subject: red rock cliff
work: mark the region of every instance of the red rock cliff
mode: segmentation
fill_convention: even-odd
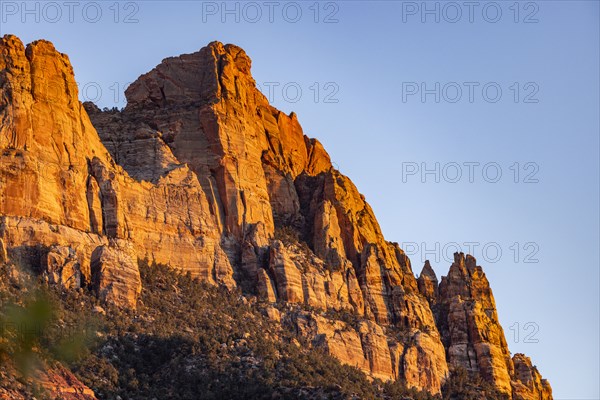
[[[429,265],[417,280],[408,258],[397,244],[386,241],[370,206],[349,179],[334,169],[321,143],[304,135],[296,114],[287,115],[271,106],[257,88],[250,72],[251,60],[240,47],[213,42],[196,53],[166,59],[126,89],[127,106],[124,110],[102,112],[92,104],[80,104],[69,58],[57,52],[49,42],[39,41],[24,47],[16,37],[6,36],[0,42],[0,237],[8,257],[36,263],[28,249],[41,245],[50,250],[41,255],[51,280],[66,286],[91,285],[103,300],[134,308],[140,284],[135,258],[143,259],[187,271],[211,283],[236,286],[266,302],[284,302],[291,305],[281,320],[345,363],[357,366],[375,378],[403,380],[409,386],[438,394],[452,364],[463,366],[517,399],[536,392],[544,399],[551,398],[549,387],[525,357],[510,359],[487,280],[473,259],[458,258],[440,285]],[[356,323],[345,322],[341,315],[355,316]]]

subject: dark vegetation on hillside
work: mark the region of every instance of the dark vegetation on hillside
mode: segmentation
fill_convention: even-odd
[[[21,278],[15,280],[15,267],[2,266],[0,272],[0,325],[7,326],[16,320],[40,326],[24,335],[11,335],[7,329],[0,331],[0,387],[18,388],[29,397],[45,398],[39,389],[31,386],[25,373],[37,362],[62,361],[102,399],[201,399],[296,399],[300,398],[365,399],[381,398],[398,399],[435,399],[430,395],[407,389],[400,383],[371,382],[359,369],[343,365],[320,350],[312,349],[292,333],[283,331],[260,310],[265,306],[249,301],[239,293],[207,285],[162,266],[149,266],[143,262],[139,264],[144,287],[137,311],[105,307],[106,314],[91,312],[98,303],[94,295],[86,289],[63,291]],[[464,372],[458,371],[446,386],[444,399],[501,399],[482,393],[482,383],[472,381]]]

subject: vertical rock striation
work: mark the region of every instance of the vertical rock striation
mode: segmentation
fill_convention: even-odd
[[[397,244],[386,241],[372,210],[351,180],[333,168],[327,152],[317,140],[305,136],[296,114],[287,115],[271,106],[250,75],[251,60],[240,47],[213,42],[196,53],[168,58],[128,87],[126,109],[101,111],[94,104],[78,102],[77,88],[69,60],[48,42],[39,40],[25,47],[15,36],[0,39],[0,261],[10,257],[29,263],[42,262],[48,281],[68,288],[90,284],[104,301],[134,308],[141,289],[137,261],[141,259],[183,270],[205,281],[241,289],[265,303],[288,303],[288,309],[276,318],[320,348],[379,379],[401,379],[409,386],[439,394],[451,366],[460,366],[492,383],[501,391],[516,398],[551,398],[550,388],[526,357],[510,358],[488,282],[473,258],[459,255],[440,284],[428,262],[417,280],[408,258]]]
[[[542,381],[538,372],[531,364],[530,360],[519,353],[511,358],[503,330],[499,321],[494,298],[488,281],[481,267],[476,265],[475,257],[455,252],[454,261],[447,276],[442,277],[437,298],[433,302],[437,317],[439,330],[446,349],[448,363],[452,366],[462,368],[490,383],[497,390],[515,399],[552,399],[549,383]],[[430,294],[429,285],[424,283],[436,281],[427,263],[419,280],[422,284],[422,292]]]
[[[220,238],[215,217],[195,174],[182,164],[171,165],[153,182],[135,180],[115,162],[92,126],[86,111],[78,99],[76,82],[67,56],[56,51],[53,45],[46,41],[34,42],[26,47],[15,36],[6,36],[0,40],[0,215],[4,221],[0,226],[0,232],[8,247],[70,245],[81,248],[82,265],[88,265],[91,252],[109,238],[128,240],[134,245],[137,256],[160,264],[185,265],[187,269],[211,282],[219,282],[233,286],[233,269],[219,246]]]

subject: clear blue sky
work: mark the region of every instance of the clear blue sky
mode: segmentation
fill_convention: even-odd
[[[341,171],[353,179],[373,207],[388,239],[405,244],[417,273],[425,256],[431,259],[438,276],[446,273],[450,264],[444,252],[451,254],[457,243],[466,252],[469,242],[477,242],[474,252],[492,284],[500,316],[512,352],[525,352],[552,383],[556,399],[599,399],[599,341],[599,7],[597,1],[560,1],[476,3],[471,10],[461,2],[450,4],[427,1],[427,9],[439,9],[438,15],[424,13],[422,2],[379,1],[320,2],[276,2],[271,11],[265,2],[226,4],[233,13],[224,13],[222,2],[167,1],[78,3],[71,10],[58,1],[59,7],[33,2],[4,2],[0,1],[0,33],[15,33],[26,43],[41,37],[53,41],[58,49],[70,55],[80,87],[101,106],[123,106],[122,87],[167,57],[197,50],[212,40],[238,44],[253,58],[253,75],[266,92],[270,81],[279,83],[273,93],[273,103],[282,110],[297,112],[307,134],[320,139]],[[439,183],[434,172],[421,177],[423,167],[434,171],[439,162]],[[474,166],[473,182],[469,182],[469,164]],[[421,82],[429,92],[421,99]],[[303,95],[294,103],[298,86]],[[462,176],[455,182],[458,164]],[[435,101],[437,81],[440,101]],[[503,94],[494,102],[499,87]],[[494,183],[499,168],[503,175]]]

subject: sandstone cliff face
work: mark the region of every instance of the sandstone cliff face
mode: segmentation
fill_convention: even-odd
[[[137,301],[142,289],[141,280],[135,253],[131,244],[124,241],[112,240],[109,246],[100,246],[93,253],[91,257],[92,285],[101,300],[110,303],[120,306],[126,306],[132,308],[136,307]]]
[[[552,390],[548,381],[542,378],[541,375],[535,366],[532,366],[531,360],[523,354],[515,354],[512,359],[515,372],[512,384],[513,392],[513,398],[521,400],[548,399],[552,398]]]
[[[187,269],[209,281],[233,285],[233,269],[218,244],[220,240],[214,216],[195,174],[184,165],[173,165],[153,182],[135,180],[116,164],[98,136],[77,96],[77,88],[68,58],[56,51],[50,42],[36,41],[25,48],[15,36],[6,36],[1,40],[0,77],[1,90],[0,103],[0,214],[2,219],[0,233],[9,248],[20,250],[33,246],[69,245],[75,248],[84,272],[88,272],[84,279],[89,282],[89,260],[93,250],[110,238],[127,239],[135,246],[137,257],[162,264],[185,265]]]
[[[500,392],[517,399],[546,399],[552,397],[550,385],[543,380],[528,358],[519,353],[511,358],[503,330],[499,322],[494,298],[487,279],[481,267],[476,265],[476,260],[471,256],[455,252],[454,261],[447,276],[443,277],[438,289],[435,275],[427,262],[419,279],[419,288],[424,295],[429,298],[437,317],[438,327],[447,352],[447,361],[451,366],[463,368],[489,382]]]
[[[419,292],[433,305],[437,303],[438,291],[439,285],[437,277],[428,260],[426,260],[425,264],[417,280]]]
[[[46,255],[43,264],[44,276],[47,282],[51,284],[57,284],[66,289],[77,289],[81,287],[81,280],[82,276],[81,265],[76,256],[75,252],[72,248],[64,246],[52,246]]]
[[[448,275],[441,280],[439,291],[440,303],[446,320],[440,324],[445,327],[445,321],[448,329],[442,329],[442,337],[446,344],[449,364],[462,366],[470,372],[476,372],[495,384],[500,391],[509,394],[511,393],[510,377],[513,371],[510,356],[502,328],[499,323],[494,300],[487,279],[473,257],[456,254]]]
[[[409,260],[397,246],[386,242],[370,207],[351,181],[333,169],[327,154],[318,141],[305,136],[295,114],[286,115],[270,106],[264,96],[258,91],[250,74],[250,58],[237,46],[213,43],[197,53],[166,59],[152,71],[142,76],[126,90],[128,105],[122,113],[102,113],[91,105],[86,105],[101,137],[115,159],[128,160],[127,153],[142,154],[148,165],[125,161],[121,163],[130,174],[141,179],[155,179],[156,169],[167,163],[185,163],[197,176],[217,217],[222,246],[232,264],[242,266],[236,273],[238,284],[256,288],[260,297],[302,304],[324,310],[348,310],[381,324],[393,324],[404,329],[420,331],[426,327],[435,333],[429,337],[433,355],[444,353],[429,305],[419,294]],[[276,228],[293,227],[310,246],[309,254],[302,254],[297,249],[273,240]],[[438,391],[448,368],[442,356],[431,361],[442,372],[438,380],[418,385]],[[386,354],[386,362],[391,365],[391,354]],[[370,366],[366,371],[381,376]],[[388,377],[395,376],[389,367]],[[416,381],[427,381],[419,375]]]
[[[73,72],[66,56],[57,52],[49,42],[39,41],[24,47],[16,37],[6,36],[0,42],[0,243],[7,249],[0,256],[26,263],[44,265],[47,281],[67,288],[90,284],[104,301],[134,308],[140,289],[136,260],[143,259],[186,271],[210,283],[237,286],[262,301],[293,304],[297,307],[276,315],[287,326],[300,332],[312,345],[324,348],[343,362],[354,365],[376,378],[404,380],[408,386],[439,393],[451,365],[460,365],[492,382],[505,393],[542,393],[548,399],[549,387],[526,361],[511,361],[487,281],[472,259],[458,259],[440,285],[428,264],[417,281],[408,258],[398,246],[385,240],[372,210],[352,182],[333,168],[328,155],[318,140],[306,137],[294,113],[287,115],[269,105],[250,75],[251,60],[240,47],[213,42],[196,53],[169,58],[133,83],[126,91],[127,106],[124,110],[102,112],[92,104],[79,104]],[[357,323],[342,322],[350,314]],[[294,232],[291,239],[281,232]]]

